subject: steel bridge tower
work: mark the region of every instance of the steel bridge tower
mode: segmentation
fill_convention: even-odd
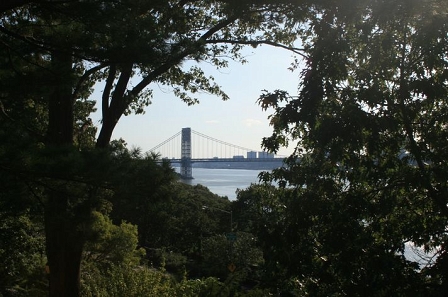
[[[191,160],[192,156],[191,137],[191,128],[182,128],[181,137],[181,162],[180,173],[183,178],[192,179],[193,179],[192,172],[192,164]]]

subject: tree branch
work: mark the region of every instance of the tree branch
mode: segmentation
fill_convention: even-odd
[[[13,9],[21,7],[28,4],[61,4],[66,3],[79,2],[79,0],[1,0],[0,5],[0,13],[3,13]]]
[[[107,64],[100,64],[86,71],[80,78],[77,83],[75,87],[72,95],[72,99],[75,100],[78,93],[79,92],[82,85],[89,77],[91,75],[103,68],[107,67]]]
[[[57,45],[50,44],[32,37],[28,36],[24,36],[20,34],[13,32],[9,30],[4,26],[0,26],[0,32],[13,38],[21,41],[37,49],[43,50],[48,52],[66,54],[73,56],[73,57],[89,61],[100,63],[104,62],[104,59],[101,59],[101,57],[89,56],[85,53],[84,54],[79,50],[75,48],[64,48]],[[6,45],[6,43],[2,42],[3,43]]]
[[[27,4],[35,2],[40,2],[42,1],[28,0],[2,0],[0,3],[0,13],[3,13],[9,10],[20,7]]]
[[[127,103],[123,99],[125,95],[127,88],[128,83],[131,77],[132,73],[133,63],[129,63],[122,66],[120,70],[120,75],[112,96],[111,102],[109,108],[114,110],[121,114],[127,107]]]
[[[223,43],[234,44],[249,45],[255,47],[259,46],[260,45],[267,45],[271,46],[285,49],[301,56],[306,59],[308,59],[308,55],[307,57],[303,52],[306,51],[302,48],[298,48],[287,46],[282,44],[267,40],[260,40],[244,41],[240,40],[222,39],[213,39],[205,41],[208,44],[214,44]]]
[[[180,53],[157,68],[140,81],[140,83],[135,86],[130,93],[131,95],[136,97],[143,89],[147,86],[156,78],[167,71],[172,67],[178,64],[189,55],[195,51],[191,47]],[[195,43],[195,44],[199,46],[204,43],[206,43],[207,39],[220,30],[224,28],[235,21],[237,18],[236,16],[231,18],[224,20],[216,25],[210,29],[199,38]]]
[[[106,80],[106,84],[103,91],[102,100],[102,118],[104,119],[108,110],[109,106],[109,100],[111,91],[115,77],[116,73],[116,65],[112,63],[109,70],[109,74]]]

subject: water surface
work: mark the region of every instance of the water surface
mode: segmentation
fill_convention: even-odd
[[[193,185],[200,184],[210,189],[210,191],[221,196],[227,196],[231,200],[236,200],[236,189],[244,189],[250,186],[251,183],[258,183],[258,174],[263,171],[259,170],[228,169],[215,169],[197,168],[193,168],[193,175],[194,179],[190,180],[183,180],[187,183]]]

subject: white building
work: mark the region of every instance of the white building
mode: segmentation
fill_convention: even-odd
[[[258,152],[258,158],[264,158],[262,159],[270,158],[274,158],[274,154],[266,152]]]
[[[249,159],[253,159],[257,158],[257,152],[253,151],[249,151],[248,153],[247,151],[247,158]]]

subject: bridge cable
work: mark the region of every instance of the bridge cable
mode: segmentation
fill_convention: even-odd
[[[212,141],[219,143],[223,145],[230,146],[239,149],[247,151],[258,151],[253,149],[243,147],[226,142],[212,137],[201,133],[194,130],[192,130],[192,134],[193,133],[197,135],[205,138]]]
[[[180,135],[181,133],[181,131],[177,133],[169,138],[158,145],[154,147],[151,149],[150,150],[150,151],[154,151],[158,149],[162,146],[169,142]]]

